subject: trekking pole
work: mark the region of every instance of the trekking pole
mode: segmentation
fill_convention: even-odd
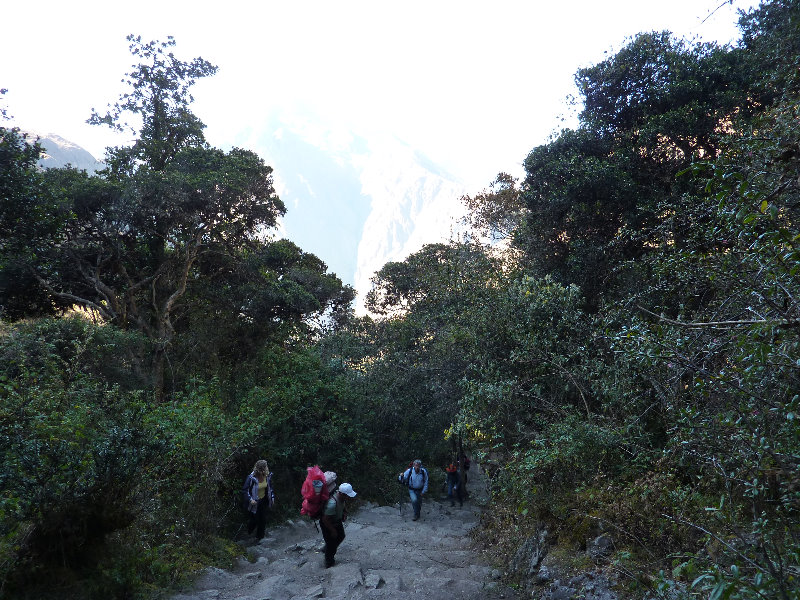
[[[403,498],[403,493],[404,491],[402,485],[399,489],[399,503],[398,501],[399,509],[399,513],[402,518]]]

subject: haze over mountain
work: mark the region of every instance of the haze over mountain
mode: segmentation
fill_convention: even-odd
[[[396,137],[367,138],[350,133],[342,134],[317,126],[307,119],[287,119],[282,121],[277,118],[257,130],[271,132],[239,143],[242,147],[253,149],[273,168],[276,190],[287,205],[287,213],[280,226],[279,234],[295,242],[304,250],[316,254],[346,283],[354,286],[358,293],[356,311],[364,313],[363,299],[371,286],[371,278],[386,262],[402,260],[428,243],[446,240],[458,229],[458,219],[464,212],[459,198],[466,193],[465,185]],[[72,166],[94,172],[104,165],[82,147],[55,134],[37,134],[46,153],[38,164],[44,167]]]
[[[340,134],[333,130],[314,126],[307,120],[275,121],[259,130],[273,133],[249,140],[247,146],[258,152],[275,170],[276,186],[288,209],[284,224],[286,235],[304,249],[316,253],[345,282],[355,286],[359,296],[355,309],[363,313],[363,297],[370,288],[370,279],[387,261],[402,260],[428,243],[446,240],[458,226],[457,219],[463,212],[460,198],[467,190],[455,178],[396,137],[366,138],[351,133]]]
[[[76,168],[93,173],[103,168],[104,163],[96,158],[89,152],[77,144],[54,133],[39,133],[28,129],[24,131],[31,142],[37,139],[45,151],[38,162],[39,166],[43,168],[58,168],[70,165]]]

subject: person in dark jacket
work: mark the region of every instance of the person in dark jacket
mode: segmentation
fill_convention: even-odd
[[[345,536],[343,522],[346,518],[346,504],[348,500],[357,496],[350,483],[342,483],[335,492],[333,492],[328,500],[320,519],[320,523],[325,544],[325,569],[335,565],[335,555]]]
[[[267,513],[274,503],[274,491],[272,487],[272,475],[269,471],[267,460],[258,460],[255,464],[253,470],[246,480],[245,487],[249,502],[248,513],[249,511],[247,530],[250,535],[255,531],[257,541],[263,539],[265,535]]]
[[[455,500],[457,499],[460,507],[463,506],[463,499],[461,491],[462,487],[460,483],[461,475],[458,468],[455,463],[451,463],[446,467],[447,483],[447,494],[450,501],[450,505],[452,508],[455,504]]]

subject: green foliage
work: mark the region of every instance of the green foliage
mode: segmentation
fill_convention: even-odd
[[[65,556],[80,562],[80,557],[96,551],[107,533],[129,526],[136,516],[142,466],[153,457],[158,447],[142,430],[144,406],[139,392],[127,392],[97,374],[99,360],[90,358],[94,352],[103,352],[105,360],[114,360],[113,348],[123,362],[126,339],[107,330],[100,330],[79,318],[62,322],[35,324],[4,333],[0,351],[4,358],[0,383],[1,403],[0,438],[3,495],[0,501],[0,524],[4,549],[2,581],[13,581],[23,572],[25,578],[35,577],[52,562],[65,564]]]
[[[497,297],[493,305],[493,335],[499,336],[505,345],[498,345],[495,352],[483,357],[484,367],[461,380],[463,394],[458,421],[464,427],[476,429],[509,448],[530,442],[541,428],[554,419],[562,419],[570,406],[587,414],[591,400],[584,376],[587,361],[582,348],[588,324],[579,307],[581,299],[577,286],[565,287],[548,278],[540,279],[524,276],[520,280],[508,282],[503,294]],[[483,351],[495,350],[484,346]]]
[[[582,289],[589,309],[596,310],[602,297],[611,294],[619,284],[618,266],[622,261],[639,259],[665,244],[679,244],[685,227],[692,226],[677,207],[691,187],[689,181],[674,177],[694,160],[716,156],[734,114],[741,118],[751,110],[741,52],[707,45],[690,46],[665,33],[640,34],[616,55],[591,68],[581,69],[576,78],[585,101],[579,129],[564,131],[552,142],[533,149],[525,161],[526,177],[520,193],[525,209],[525,222],[515,238],[535,274],[550,274],[563,284],[577,283]]]
[[[601,521],[627,555],[627,569],[642,582],[654,563],[674,568],[664,586],[684,585],[692,596],[722,598],[769,597],[796,598],[798,568],[798,464],[800,432],[797,428],[798,302],[797,199],[800,152],[796,87],[797,3],[768,2],[744,17],[744,46],[732,49],[681,43],[664,34],[640,35],[614,57],[578,74],[586,101],[581,126],[532,151],[526,162],[527,177],[519,193],[524,217],[510,237],[525,251],[523,266],[535,275],[550,274],[560,284],[576,283],[594,317],[590,322],[574,303],[560,304],[548,319],[546,295],[535,292],[502,318],[515,317],[506,360],[495,360],[465,379],[462,419],[479,424],[474,440],[492,473],[495,496],[507,509],[546,520],[561,540],[582,544]],[[493,211],[503,203],[487,197]]]
[[[505,173],[500,173],[491,184],[491,191],[485,191],[472,197],[466,196],[461,199],[468,211],[465,221],[469,224],[472,230],[494,241],[504,240],[513,237],[524,216],[524,209],[521,201],[517,179]]]
[[[546,506],[553,496],[565,489],[571,489],[597,474],[608,473],[623,464],[620,455],[621,438],[602,426],[591,423],[583,416],[572,414],[559,421],[546,425],[535,439],[526,446],[520,446],[509,455],[506,470],[498,475],[496,490],[520,498],[525,498],[523,508],[530,502],[534,506]],[[550,496],[544,503],[538,496]]]
[[[116,327],[142,332],[150,341],[150,356],[141,356],[141,369],[149,371],[156,399],[161,400],[207,368],[231,368],[234,360],[255,356],[267,338],[299,334],[315,319],[329,317],[335,322],[347,314],[354,294],[317,257],[289,242],[268,240],[265,234],[286,210],[273,188],[272,169],[251,151],[235,148],[227,152],[207,147],[202,135],[203,124],[188,110],[192,100],[189,90],[198,78],[212,75],[216,69],[201,58],[185,63],[168,51],[175,41],[144,43],[130,35],[131,53],[142,61],[125,80],[130,89],[104,117],[95,112],[89,122],[121,128],[126,114],[141,119],[138,141],[131,147],[110,150],[107,170],[96,176],[70,169],[54,169],[39,176],[32,169],[33,148],[6,134],[15,169],[30,178],[14,185],[14,196],[3,201],[2,219],[15,234],[0,247],[0,301],[8,318],[52,314],[80,305]]]
[[[187,62],[179,60],[168,49],[177,45],[174,39],[169,35],[166,42],[142,42],[140,36],[128,35],[130,54],[143,60],[122,80],[130,88],[104,116],[93,110],[87,122],[96,125],[105,125],[120,131],[127,130],[140,136],[133,147],[111,149],[108,157],[111,171],[116,174],[131,174],[136,170],[135,163],[140,161],[157,171],[162,170],[183,148],[203,146],[205,141],[202,131],[206,126],[190,111],[189,106],[193,100],[189,90],[197,79],[215,74],[217,67],[199,57]],[[138,129],[124,121],[125,115],[130,115],[139,120]]]
[[[0,394],[0,456],[3,494],[0,500],[0,545],[3,557],[0,586],[15,593],[47,597],[47,587],[73,590],[75,597],[92,597],[110,589],[131,597],[145,597],[148,589],[163,589],[219,555],[218,538],[236,531],[234,495],[256,458],[267,458],[276,475],[279,510],[296,516],[300,503],[299,489],[307,464],[318,463],[335,470],[368,495],[370,478],[386,475],[372,462],[371,436],[360,419],[361,403],[337,373],[321,365],[318,355],[304,344],[271,345],[228,378],[194,379],[174,394],[172,403],[149,404],[149,389],[131,373],[131,357],[148,344],[145,338],[108,325],[100,326],[78,317],[5,325],[0,340]],[[219,556],[231,557],[230,547]]]
[[[747,65],[755,82],[752,91],[763,105],[769,106],[782,98],[785,100],[795,96],[800,92],[800,82],[796,67],[800,51],[798,31],[800,27],[800,8],[795,1],[779,1],[763,2],[755,9],[743,14],[740,20],[740,28],[742,32],[742,45],[747,51]]]
[[[646,152],[647,157],[659,161],[665,168],[663,174],[669,173],[668,163],[678,160],[687,160],[693,156],[714,155],[725,132],[718,126],[747,105],[746,73],[742,73],[743,56],[741,51],[718,47],[713,44],[691,44],[677,39],[667,32],[638,34],[620,51],[608,59],[594,66],[580,70],[575,77],[584,99],[584,109],[581,115],[581,121],[602,135],[629,139]]]
[[[0,220],[0,232],[20,232],[20,237],[5,235],[0,236],[0,314],[3,318],[12,319],[27,315],[42,315],[51,313],[64,305],[43,292],[32,273],[25,266],[25,257],[33,255],[44,246],[47,235],[59,224],[47,200],[47,194],[35,165],[43,149],[36,141],[31,142],[19,130],[0,127]]]

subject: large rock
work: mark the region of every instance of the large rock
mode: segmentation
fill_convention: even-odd
[[[612,538],[605,534],[603,534],[588,542],[587,543],[587,552],[594,561],[600,561],[608,557],[614,551],[614,543]]]
[[[541,563],[548,551],[547,534],[547,530],[543,528],[538,528],[537,532],[528,538],[517,551],[511,562],[510,567],[511,571],[527,577],[531,577],[535,576],[539,569]]]

